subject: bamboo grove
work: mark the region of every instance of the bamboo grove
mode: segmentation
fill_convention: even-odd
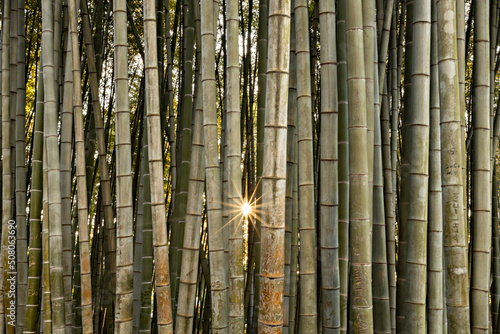
[[[142,0],[2,0],[1,4],[0,51],[1,174],[0,333],[500,333],[499,152],[500,118],[498,72],[500,65],[500,0]]]

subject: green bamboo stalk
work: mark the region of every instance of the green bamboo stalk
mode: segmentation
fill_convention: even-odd
[[[108,238],[107,242],[111,264],[111,273],[113,282],[116,282],[116,235],[114,223],[114,218],[111,194],[111,186],[109,178],[109,168],[107,160],[106,139],[105,140],[104,128],[99,97],[99,81],[98,68],[94,46],[91,34],[87,2],[86,0],[81,0],[83,34],[87,59],[92,100],[92,106],[95,124],[97,139],[98,155],[100,175],[100,184],[104,215],[104,220]]]
[[[56,88],[54,84],[54,78],[53,29],[53,20],[54,14],[52,10],[52,3],[48,0],[42,1],[42,21],[43,31],[42,35],[44,67],[44,95],[45,99],[44,126],[44,133],[47,156],[48,196],[50,233],[50,277],[52,312],[52,329],[54,333],[65,333],[65,313],[63,277],[62,244],[61,205],[60,168],[59,150],[57,128],[57,121],[58,115],[56,97]]]
[[[365,71],[366,58],[364,54],[363,21],[362,1],[357,0],[346,3],[346,31],[348,83],[348,102],[350,107],[349,118],[349,185],[350,189],[349,196],[349,211],[351,263],[350,288],[350,315],[353,333],[373,332],[372,295],[371,281],[372,273],[372,257],[370,195],[369,164],[370,160],[368,152],[372,150],[368,140],[368,120],[367,115],[368,105],[366,88]],[[373,53],[368,62],[373,64]],[[369,101],[373,108],[373,100]]]
[[[372,244],[372,267],[373,265],[372,277],[374,331],[376,333],[391,333],[390,304],[388,274],[386,240],[386,233],[385,210],[384,203],[382,147],[381,120],[380,101],[377,60],[378,62],[378,49],[375,49],[373,62],[374,76],[374,160],[373,199],[373,218],[372,227],[373,231]]]
[[[297,63],[297,92],[298,126],[298,172],[299,206],[299,229],[301,244],[299,255],[300,270],[299,275],[300,292],[299,325],[299,332],[308,332],[315,331],[318,325],[317,302],[316,293],[317,287],[316,256],[316,242],[314,185],[312,107],[311,95],[309,37],[307,0],[295,0],[296,59]]]
[[[398,62],[397,37],[396,27],[398,23],[397,18],[397,6],[395,6],[392,14],[393,16],[391,28],[391,35],[390,42],[391,46],[390,55],[390,88],[389,86],[392,102],[391,107],[390,126],[390,156],[391,180],[384,179],[384,190],[387,194],[390,190],[391,194],[391,199],[386,198],[391,204],[386,204],[386,235],[388,263],[389,286],[391,313],[391,329],[394,334],[396,331],[396,298],[397,294],[396,289],[396,244],[395,240],[396,232],[396,195],[398,191],[396,174],[397,164],[398,129],[399,115],[399,97],[398,84],[400,81],[397,68]],[[389,131],[383,129],[381,134],[388,134]],[[384,164],[386,159],[384,157]]]
[[[348,323],[347,317],[348,303],[349,263],[349,166],[348,123],[348,109],[347,78],[346,45],[345,26],[346,4],[346,0],[340,0],[337,7],[338,11],[337,20],[337,36],[336,43],[338,67],[337,77],[338,87],[339,112],[338,129],[338,147],[339,161],[338,165],[339,191],[338,227],[339,233],[339,266],[340,288],[340,333],[347,333]]]
[[[498,144],[498,128],[492,125],[499,122],[500,118],[495,115],[494,108],[495,74],[496,68],[495,64],[496,56],[496,49],[498,42],[498,38],[500,35],[498,33],[498,20],[500,12],[497,0],[490,0],[490,11],[489,16],[490,27],[489,31],[490,49],[489,59],[490,63],[490,97],[489,95],[490,103],[490,126],[492,131],[491,135],[493,138],[491,157],[493,166],[494,157],[496,153],[496,149]]]
[[[289,76],[287,130],[287,172],[286,185],[285,250],[285,279],[284,302],[284,310],[283,333],[294,333],[296,322],[297,289],[298,241],[298,174],[297,161],[298,157],[297,122],[297,75],[296,48],[296,30],[291,28],[290,35]],[[295,13],[291,12],[290,26],[295,26]],[[291,8],[295,7],[295,0],[291,0]]]
[[[2,12],[2,71],[2,157],[2,194],[3,198],[2,207],[2,231],[7,231],[8,221],[14,218],[12,192],[11,164],[10,139],[10,115],[9,113],[11,101],[9,88],[11,79],[10,66],[10,49],[11,11],[11,5],[10,1],[5,1]],[[2,233],[1,260],[1,267],[0,271],[2,279],[1,288],[1,293],[0,322],[1,328],[5,328],[5,313],[10,302],[9,298],[6,294],[7,278],[6,271],[8,258],[8,254],[6,249],[8,240],[7,233]]]
[[[203,134],[202,125],[203,117],[201,84],[201,80],[198,80],[197,88],[196,109],[194,119],[191,158],[190,182],[188,192],[188,202],[186,214],[186,221],[184,239],[182,256],[179,295],[183,297],[178,301],[178,307],[176,315],[176,333],[180,334],[185,333],[190,333],[193,328],[197,278],[198,278],[198,262],[200,251],[200,229],[202,221],[203,201],[200,194],[203,193],[205,173],[203,150]]]
[[[466,132],[465,107],[465,91],[466,57],[465,28],[465,0],[457,0],[456,4],[457,44],[459,80],[459,84],[461,125],[462,161],[462,173],[464,188],[467,184],[467,162],[465,141],[467,133]],[[463,212],[465,221],[468,222],[467,205],[467,194],[464,190],[463,197]],[[466,226],[465,235],[469,233]]]
[[[202,78],[203,85],[202,90],[203,108],[204,114],[203,121],[204,141],[205,145],[206,197],[208,212],[210,270],[212,277],[211,283],[212,317],[212,330],[217,333],[226,333],[228,329],[228,299],[227,292],[228,280],[226,267],[227,263],[225,259],[221,205],[222,196],[221,191],[221,178],[218,153],[216,102],[215,72],[213,64],[215,58],[214,23],[215,17],[213,0],[202,0],[201,5],[201,14]]]
[[[405,301],[405,332],[414,333],[425,331],[426,325],[426,287],[427,245],[425,237],[427,233],[428,186],[429,124],[429,108],[430,98],[429,94],[430,82],[430,39],[431,17],[431,0],[415,0],[413,18],[412,79],[411,83],[412,95],[412,108],[410,130],[411,135],[410,154],[410,168],[409,172],[410,182],[410,198],[407,222],[407,254],[406,261],[407,275]]]
[[[493,119],[490,115],[489,95],[490,91],[489,46],[489,1],[476,1],[474,5],[474,55],[473,102],[472,117],[474,134],[472,138],[472,227],[471,235],[472,241],[472,261],[471,300],[471,330],[475,333],[487,333],[490,328],[489,320],[489,296],[491,261],[491,256],[490,252],[492,236],[491,221],[491,185],[490,164],[491,154],[490,123]]]
[[[116,177],[116,236],[117,242],[116,265],[117,270],[116,275],[115,328],[116,333],[130,333],[132,330],[133,304],[133,223],[132,194],[130,120],[129,101],[128,93],[127,34],[126,0],[114,0],[113,5],[114,29],[114,48],[115,79],[115,125]],[[163,176],[158,181],[163,181]]]
[[[143,256],[144,215],[144,177],[146,161],[142,149],[140,159],[137,163],[140,163],[140,173],[139,178],[137,206],[135,235],[134,242],[134,266],[133,293],[134,297],[133,306],[133,333],[139,333],[140,323],[141,304],[142,286]],[[143,142],[144,138],[142,138]]]
[[[43,330],[48,333],[52,333],[52,314],[50,268],[50,256],[49,223],[49,212],[48,189],[47,149],[45,143],[43,146],[43,212],[42,231],[42,235],[43,269],[42,268],[43,282],[42,286],[43,290],[43,296],[42,294],[43,302],[42,306],[43,316],[41,318],[43,326]]]
[[[177,160],[176,183],[172,222],[172,234],[177,236],[172,241],[171,251],[172,257],[172,269],[171,276],[173,305],[179,302],[177,296],[179,283],[184,234],[187,203],[191,149],[191,134],[193,107],[193,93],[192,89],[193,81],[193,56],[195,36],[194,27],[194,15],[193,10],[194,5],[192,1],[183,1],[183,45],[182,55],[183,59],[182,72],[182,87],[180,101],[182,98],[181,107],[178,139],[176,137],[177,150],[176,154]]]
[[[72,293],[73,259],[74,235],[72,229],[72,174],[73,168],[72,164],[73,136],[73,100],[74,92],[73,88],[72,61],[72,56],[71,41],[65,46],[64,79],[61,112],[61,126],[60,145],[61,153],[60,157],[61,179],[61,215],[63,238],[63,275],[65,294],[65,302],[66,312],[71,312],[72,308]],[[67,329],[71,328],[67,325]]]
[[[78,334],[82,334],[82,321],[81,290],[81,286],[80,263],[81,265],[80,257],[80,253],[79,248],[75,248],[75,253],[73,266],[74,270],[73,276],[73,285],[74,297],[72,301],[72,319],[74,319],[72,326],[72,333]],[[74,222],[75,222],[74,226],[78,221],[75,217]],[[77,242],[79,242],[79,238],[77,235]]]
[[[469,333],[469,303],[468,286],[467,245],[465,241],[465,225],[463,211],[463,182],[461,166],[462,162],[462,145],[456,141],[461,138],[461,126],[456,38],[456,28],[455,1],[441,0],[437,2],[438,46],[439,81],[440,89],[441,129],[441,147],[444,231],[444,245],[445,259],[448,327],[449,333]]]
[[[264,122],[264,164],[262,186],[262,220],[261,239],[263,243],[261,251],[259,318],[259,333],[281,332],[283,321],[284,256],[284,245],[286,173],[286,117],[288,93],[288,78],[290,42],[290,1],[270,2],[268,19],[269,31],[266,94],[266,112]]]
[[[166,221],[165,200],[163,182],[163,169],[161,127],[159,104],[158,56],[156,38],[156,21],[155,0],[144,1],[145,66],[146,86],[146,109],[148,133],[148,152],[151,192],[151,209],[153,224],[153,239],[155,266],[155,290],[158,307],[157,311],[158,333],[173,333],[173,322],[171,304],[168,247],[168,233],[166,227]]]
[[[69,2],[70,19],[70,30],[72,50],[72,66],[74,89],[74,117],[75,137],[77,192],[78,230],[80,268],[81,304],[82,329],[85,334],[93,333],[92,297],[91,282],[90,253],[89,244],[88,219],[87,179],[85,167],[85,150],[84,127],[82,110],[80,61],[79,48],[79,38],[77,28],[77,11],[78,9],[77,0],[73,0]]]
[[[377,44],[379,48],[381,46],[380,45],[382,34],[383,25],[385,16],[384,7],[384,1],[382,0],[376,0],[376,26]]]
[[[498,212],[498,187],[496,169],[494,165],[492,181],[492,245],[493,243],[492,260],[493,284],[491,293],[492,295],[492,325],[493,333],[496,333],[498,329],[498,312],[500,301],[500,244]]]
[[[238,3],[230,0],[226,5],[226,24],[227,28],[226,47],[227,52],[226,71],[226,93],[225,100],[227,132],[227,163],[228,183],[227,192],[229,213],[228,217],[230,226],[229,231],[229,327],[229,333],[244,333],[244,273],[243,262],[244,258],[243,249],[243,223],[241,213],[238,209],[242,202],[241,171],[241,133],[240,126],[241,122],[239,72],[239,51],[238,32],[239,28],[238,11]]]
[[[296,138],[296,124],[297,120],[296,99],[296,75],[295,34],[295,29],[291,29],[290,36],[290,53],[289,57],[290,61],[289,68],[290,73],[289,78],[288,101],[287,132],[287,160],[286,173],[288,177],[286,178],[285,211],[285,266],[283,310],[283,333],[289,333],[290,329],[290,307],[291,271],[292,273],[291,264],[292,256],[291,252],[292,236],[293,187],[294,180],[292,176],[293,170],[296,166],[296,154],[293,162],[292,156],[297,147]],[[295,26],[295,15],[293,11],[291,14],[291,26]],[[291,0],[291,7],[295,6],[295,0]]]
[[[378,52],[378,63],[379,83],[379,87],[384,87],[384,83],[386,75],[386,70],[387,64],[386,60],[388,48],[389,46],[391,25],[392,25],[394,7],[395,1],[393,0],[389,0],[385,2],[383,21],[381,36],[377,37],[380,39],[380,48]]]
[[[292,174],[293,181],[292,188],[292,217],[291,236],[292,234],[291,243],[291,258],[290,265],[291,269],[290,277],[289,316],[289,333],[293,333],[297,332],[297,309],[296,305],[299,305],[299,299],[297,298],[298,290],[298,276],[297,272],[298,266],[298,261],[299,243],[298,239],[299,233],[298,229],[299,227],[299,216],[298,209],[299,211],[298,196],[298,180],[297,159],[298,152],[296,146],[293,159],[295,166],[294,174]],[[297,133],[295,130],[295,138],[294,142],[297,142]]]
[[[384,90],[382,96],[381,133],[382,147],[383,179],[382,185],[383,187],[383,193],[385,221],[384,232],[386,255],[386,267],[388,286],[387,296],[390,310],[388,323],[389,323],[391,334],[395,329],[395,300],[396,295],[395,290],[396,286],[395,275],[395,241],[394,192],[392,181],[392,170],[391,149],[390,134],[391,136],[390,123],[390,106],[388,92],[388,79],[384,83]]]
[[[437,26],[436,1],[433,0],[431,4],[431,29],[430,78],[430,127],[429,150],[429,179],[428,218],[427,283],[427,293],[428,297],[427,308],[427,327],[429,332],[438,333],[443,333],[443,239],[442,193],[441,184],[441,134],[439,124],[440,120],[439,97],[439,78],[437,58]]]
[[[11,183],[12,212],[12,219],[16,219],[18,208],[16,204],[17,195],[16,190],[18,188],[15,175],[16,173],[16,165],[18,154],[16,154],[16,116],[18,112],[17,101],[17,84],[18,72],[17,68],[18,62],[18,50],[17,46],[18,42],[18,9],[16,1],[11,1],[11,18],[10,41],[12,47],[10,49],[10,106],[9,110],[10,118],[10,135],[9,139],[10,145],[10,161]],[[12,294],[12,282],[4,286],[6,295],[11,301],[6,310],[6,333],[14,333],[16,330],[16,321],[13,315],[16,311],[17,297]],[[9,247],[4,250],[4,258],[6,259],[4,263],[5,274],[4,278],[17,281],[17,262],[14,260],[17,259],[18,250],[16,245],[15,251]],[[17,221],[14,225],[8,223],[6,231],[7,245],[10,245],[11,236],[13,231],[17,236]],[[22,158],[25,158],[23,153]]]
[[[25,0],[17,0],[18,14],[18,19],[16,23],[18,26],[18,42],[16,46],[18,55],[17,64],[17,72],[16,131],[16,209],[17,257],[17,291],[16,332],[23,333],[25,325],[27,294],[28,266],[27,255],[28,247],[26,217],[26,206],[27,201],[26,196],[26,145],[25,141],[26,107],[26,94],[25,71],[26,54],[25,49],[25,16],[24,12],[25,6]]]
[[[406,28],[404,34],[401,29],[399,33],[404,35],[404,79],[403,84],[404,91],[403,102],[401,134],[402,142],[401,148],[400,179],[400,195],[398,201],[398,213],[400,218],[398,222],[398,239],[397,288],[396,327],[398,332],[404,330],[405,326],[405,318],[404,309],[406,288],[407,268],[406,256],[407,258],[408,226],[407,222],[408,216],[408,209],[410,198],[410,178],[409,176],[411,152],[410,154],[411,133],[410,129],[412,110],[412,77],[413,53],[412,49],[413,45],[413,26],[414,0],[406,0]],[[404,15],[402,19],[404,22]]]
[[[43,127],[44,99],[43,80],[38,80],[38,85],[37,89],[34,130],[32,141],[33,148],[32,169],[30,196],[30,230],[28,284],[28,295],[24,333],[31,334],[36,333],[38,323],[40,308],[40,297],[39,293],[42,268],[42,225],[41,220],[42,204],[43,168],[42,164],[43,154]],[[43,78],[43,68],[39,66],[39,78]]]
[[[319,6],[321,57],[321,91],[326,93],[321,98],[320,175],[320,194],[319,199],[320,211],[319,222],[321,230],[320,234],[322,286],[322,328],[324,333],[331,333],[338,332],[340,327],[340,300],[339,293],[340,289],[339,272],[338,209],[339,202],[338,191],[338,131],[338,123],[337,68],[335,12],[335,2],[326,2],[320,1]]]
[[[371,204],[373,201],[373,173],[374,152],[373,148],[374,144],[374,112],[375,102],[374,85],[377,78],[374,78],[374,73],[375,65],[373,61],[377,45],[375,21],[375,0],[364,0],[362,4],[363,34],[363,47],[365,64],[366,104],[367,123],[368,157],[368,181],[370,185],[369,190],[369,199]],[[370,220],[372,221],[373,217],[373,213],[370,209]]]
[[[262,180],[264,148],[264,119],[265,117],[266,89],[267,57],[268,39],[268,0],[259,0],[259,17],[257,43],[258,45],[258,85],[257,108],[257,157],[256,176],[258,181]],[[256,237],[254,243],[255,260],[254,281],[254,300],[253,321],[249,329],[251,330],[257,326],[253,324],[258,324],[259,311],[261,260],[261,221],[256,219],[255,224]],[[257,182],[256,191],[257,205],[259,206],[262,202],[261,198],[262,194],[262,182]]]
[[[153,266],[153,245],[151,199],[151,193],[149,163],[145,163],[144,170],[144,181],[143,195],[144,199],[143,218],[143,243],[142,266],[142,274],[141,278],[142,282],[140,320],[139,333],[151,333],[151,298],[152,288]],[[144,131],[143,150],[144,160],[149,162],[149,148],[147,138],[147,126]]]
[[[67,7],[65,3],[64,9],[63,8],[62,0],[53,0],[53,10],[54,14],[53,19],[53,42],[54,64],[54,79],[53,77],[55,88],[55,99],[59,107],[61,99],[60,96],[60,87],[63,83],[64,72],[61,75],[61,70],[64,70],[62,58],[64,53],[62,49],[62,43],[64,42],[65,45],[69,45],[67,35],[67,27],[68,21],[66,17],[64,24],[67,26],[63,27],[62,17],[63,15],[63,11],[66,10],[65,17],[67,14]],[[65,38],[63,40],[63,34]],[[65,305],[68,307],[68,304]],[[69,273],[70,275],[73,273]]]

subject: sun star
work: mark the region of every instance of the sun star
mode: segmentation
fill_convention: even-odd
[[[246,217],[251,213],[252,209],[251,205],[247,202],[244,202],[242,205],[241,210],[244,216]]]

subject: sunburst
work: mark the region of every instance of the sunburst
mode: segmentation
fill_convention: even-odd
[[[261,218],[262,211],[260,210],[263,204],[259,202],[263,195],[257,198],[256,194],[259,184],[261,180],[259,179],[253,191],[253,192],[249,198],[245,196],[238,192],[238,196],[231,201],[225,202],[223,204],[228,210],[229,215],[232,217],[217,233],[231,224],[236,222],[237,226],[246,222],[253,225],[256,233],[260,238],[259,228],[258,230],[256,222],[260,222],[261,224],[265,225]]]

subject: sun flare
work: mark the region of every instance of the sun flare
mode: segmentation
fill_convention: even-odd
[[[247,217],[251,214],[252,210],[252,209],[251,205],[247,202],[245,201],[242,205],[241,210],[242,214],[246,217]]]

